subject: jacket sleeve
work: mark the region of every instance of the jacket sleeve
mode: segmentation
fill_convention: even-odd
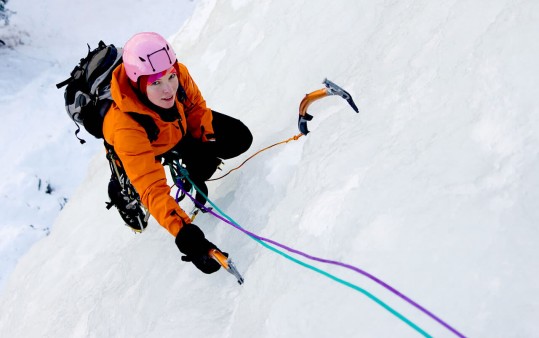
[[[156,159],[150,143],[144,130],[138,128],[124,128],[116,130],[114,140],[114,148],[122,163],[127,174],[136,190],[140,195],[142,203],[146,206],[153,217],[175,237],[183,225],[191,222],[190,218],[179,206],[170,194],[170,188],[167,183],[165,172],[163,166]]]
[[[193,137],[197,139],[202,139],[202,141],[207,141],[214,138],[214,132],[212,124],[212,110],[206,107],[206,102],[196,84],[190,75],[187,68],[183,65],[178,63],[180,76],[180,82],[184,89],[187,96],[185,107],[185,112],[187,120],[187,126],[188,130]]]

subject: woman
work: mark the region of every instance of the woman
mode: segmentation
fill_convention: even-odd
[[[111,82],[111,93],[114,103],[105,116],[103,127],[104,138],[115,150],[129,179],[141,197],[142,202],[159,223],[174,236],[179,250],[203,272],[210,273],[217,271],[221,266],[208,256],[208,251],[216,246],[207,240],[200,228],[191,223],[190,217],[180,207],[171,196],[164,169],[158,158],[179,154],[195,184],[203,191],[207,193],[205,182],[215,172],[222,159],[232,158],[246,151],[252,143],[252,136],[249,130],[241,121],[210,110],[186,67],[177,61],[175,53],[164,38],[156,33],[145,32],[134,35],[123,47],[123,63],[114,70]],[[157,131],[155,137],[149,137],[148,131],[134,119],[132,112],[154,122]],[[207,201],[198,193],[196,199],[203,204]]]

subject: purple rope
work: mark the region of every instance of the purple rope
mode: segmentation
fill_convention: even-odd
[[[354,271],[369,278],[401,298],[427,315],[459,337],[465,338],[465,336],[422,306],[417,303],[399,291],[375,276],[361,269],[349,264],[343,263],[338,261],[330,260],[310,255],[304,252],[300,251],[265,237],[260,236],[237,225],[213,211],[211,208],[207,208],[201,204],[188,192],[183,189],[183,187],[179,187],[175,198],[178,198],[179,192],[180,190],[186,194],[203,212],[208,212],[217,218],[230,225],[251,237],[256,239],[262,241],[272,244],[285,250],[304,257],[314,261],[330,264],[346,268]]]

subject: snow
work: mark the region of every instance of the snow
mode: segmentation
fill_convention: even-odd
[[[232,1],[170,2],[158,9],[149,1],[116,1],[105,8],[101,0],[86,4],[52,0],[44,4],[7,3],[17,14],[11,18],[12,30],[19,29],[24,45],[1,49],[0,106],[4,122],[0,127],[3,146],[0,190],[3,220],[0,224],[0,336],[11,337],[416,337],[420,333],[366,296],[275,254],[230,226],[206,213],[195,220],[211,241],[230,254],[246,281],[242,287],[225,271],[207,276],[182,261],[171,236],[152,219],[146,232],[138,236],[124,227],[116,212],[104,209],[109,170],[99,142],[83,132],[88,143],[81,147],[73,135],[75,127],[63,112],[63,97],[53,85],[65,78],[88,44],[96,45],[99,39],[120,45],[136,31],[154,30],[168,36],[212,108],[240,119],[251,128],[255,141],[247,154],[225,162],[225,172],[238,165],[255,151],[295,135],[299,102],[307,93],[321,88],[325,76],[351,93],[361,112],[356,115],[344,100],[334,96],[315,102],[308,110],[314,116],[308,136],[267,150],[222,180],[210,183],[210,198],[245,229],[313,255],[354,265],[392,286],[469,337],[538,337],[534,318],[539,317],[537,254],[539,214],[539,114],[537,102],[539,3],[530,0],[389,2],[385,1]],[[305,261],[369,292],[434,337],[455,336],[446,328],[367,277],[339,267]],[[99,24],[89,25],[90,14],[69,16],[75,13],[101,13]],[[55,190],[46,194],[47,183]],[[189,201],[181,204],[190,211]]]

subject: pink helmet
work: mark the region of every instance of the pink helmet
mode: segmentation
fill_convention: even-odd
[[[151,32],[142,32],[135,35],[128,40],[123,48],[123,59],[124,67],[129,78],[136,83],[140,76],[155,74],[169,69],[176,61],[176,54],[165,39],[159,34]]]

